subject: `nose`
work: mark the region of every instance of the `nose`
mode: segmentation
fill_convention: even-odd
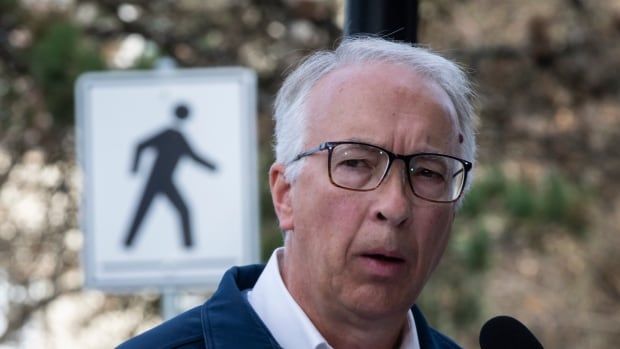
[[[412,211],[412,193],[408,184],[404,169],[405,165],[400,161],[395,161],[381,184],[376,190],[378,197],[374,211],[374,217],[379,221],[386,222],[393,226],[401,226],[411,219]]]

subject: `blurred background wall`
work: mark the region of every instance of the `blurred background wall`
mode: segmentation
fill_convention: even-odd
[[[420,301],[431,322],[468,347],[477,347],[477,333],[486,319],[496,314],[512,314],[530,326],[548,348],[612,348],[620,342],[620,157],[620,2],[600,0],[453,0],[420,0],[419,41],[466,66],[479,91],[480,149],[475,182],[455,224],[452,241],[445,258]],[[82,272],[79,257],[83,239],[76,220],[81,177],[76,165],[73,123],[73,82],[80,73],[91,70],[151,68],[159,56],[172,56],[182,68],[242,65],[255,69],[259,76],[259,137],[263,258],[281,243],[268,191],[266,174],[271,158],[271,104],[286,71],[313,49],[333,47],[343,30],[344,0],[146,0],[136,1],[100,0],[0,0],[0,348],[107,348],[160,322],[158,295],[150,293],[127,296],[110,295],[82,288]]]

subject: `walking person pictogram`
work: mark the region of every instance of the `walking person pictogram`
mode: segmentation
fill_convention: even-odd
[[[132,173],[137,173],[141,154],[145,148],[154,148],[157,153],[155,162],[152,168],[146,185],[124,242],[126,248],[131,247],[143,221],[154,199],[160,194],[165,195],[170,201],[178,213],[182,227],[183,243],[187,249],[193,246],[190,212],[183,198],[173,182],[173,174],[181,158],[187,156],[212,171],[216,170],[215,164],[196,154],[180,131],[173,127],[166,129],[151,137],[139,143],[135,151]],[[180,104],[175,107],[174,112],[178,126],[190,116],[190,109],[184,104]]]

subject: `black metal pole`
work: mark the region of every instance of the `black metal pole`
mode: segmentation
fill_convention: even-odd
[[[360,34],[372,34],[400,41],[404,41],[413,43],[417,43],[418,4],[418,0],[347,0],[346,4],[345,27],[345,36]]]

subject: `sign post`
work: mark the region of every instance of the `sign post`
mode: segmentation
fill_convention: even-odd
[[[117,292],[124,292],[147,288],[160,290],[166,294],[183,287],[214,288],[226,269],[233,265],[255,263],[259,261],[256,118],[256,75],[245,68],[169,69],[138,71],[88,73],[80,77],[76,85],[78,156],[84,179],[80,223],[86,239],[83,254],[86,286]]]
[[[417,26],[418,22],[418,0],[393,0],[387,1],[365,0],[347,0],[345,8],[345,22],[344,35],[349,36],[359,34],[372,34],[395,40],[416,43],[418,34]]]

